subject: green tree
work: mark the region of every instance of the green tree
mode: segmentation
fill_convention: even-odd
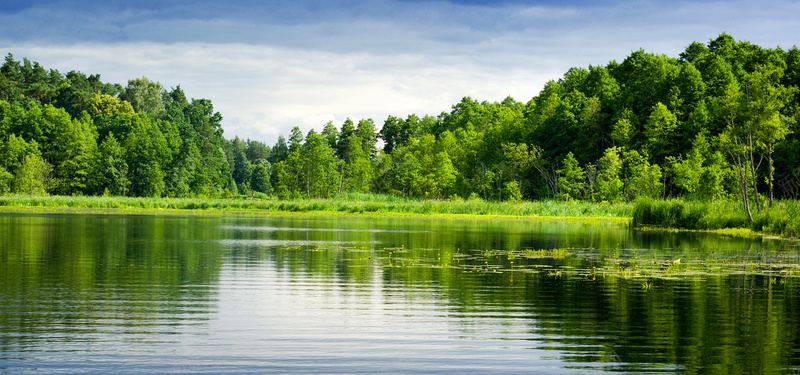
[[[430,194],[434,197],[444,198],[451,195],[453,189],[457,178],[457,172],[454,167],[451,159],[446,151],[440,151],[434,157],[431,166],[432,173],[430,185]]]
[[[96,194],[101,194],[108,190],[109,195],[120,196],[126,196],[130,187],[130,181],[128,178],[128,166],[126,162],[126,153],[112,132],[110,133],[100,145],[94,164],[90,186],[91,190]]]
[[[349,118],[347,118],[342,125],[340,130],[338,142],[335,149],[337,156],[343,161],[347,162],[349,159],[350,146],[349,143],[355,138],[351,138],[355,135],[355,130],[356,130],[354,122]]]
[[[129,80],[123,92],[120,93],[120,99],[129,102],[134,110],[138,113],[139,112],[147,113],[156,119],[162,119],[166,114],[164,103],[162,96],[166,94],[161,83],[152,81],[145,77]]]
[[[594,200],[599,201],[617,202],[621,200],[622,196],[624,183],[620,178],[620,174],[622,170],[622,162],[620,158],[620,149],[617,147],[611,147],[606,150],[603,156],[597,161],[597,175],[594,187]]]
[[[422,176],[422,166],[413,151],[411,145],[407,144],[406,145],[397,147],[391,154],[392,160],[392,171],[394,183],[392,187],[394,194],[408,197],[421,196],[423,191],[424,183]]]
[[[13,176],[22,165],[26,157],[33,154],[38,154],[39,152],[36,142],[27,142],[21,137],[19,137],[14,134],[10,134],[7,138],[0,143],[0,168]]]
[[[228,155],[229,167],[232,173],[232,177],[239,189],[244,193],[249,189],[253,171],[253,166],[248,157],[247,156],[247,143],[237,136],[232,140],[228,142]]]
[[[556,171],[558,174],[557,185],[559,192],[559,198],[569,202],[569,198],[576,199],[580,199],[581,193],[584,187],[585,172],[580,166],[578,161],[574,158],[573,154],[569,152],[562,163],[562,168]]]
[[[102,115],[107,116],[113,116],[114,114],[119,112],[124,113],[134,113],[134,110],[130,103],[126,101],[122,101],[116,97],[107,94],[103,94],[95,92],[91,96],[88,102],[89,109],[88,113],[94,118]]]
[[[400,118],[393,116],[389,116],[385,121],[378,135],[383,141],[384,145],[383,149],[385,154],[391,154],[395,147],[405,144],[408,140],[408,132],[405,121]]]
[[[361,140],[361,148],[371,161],[376,156],[377,150],[376,144],[378,136],[375,123],[372,119],[363,119],[358,122],[355,132],[355,136]]]
[[[327,139],[322,135],[311,130],[307,135],[302,153],[303,157],[302,184],[307,198],[327,198],[331,197],[337,193],[340,181],[339,166],[339,160],[337,159],[333,149],[329,145]]]
[[[321,134],[327,139],[329,145],[332,149],[336,149],[339,142],[339,131],[333,123],[332,121],[328,121],[324,126]]]
[[[272,190],[271,181],[272,168],[270,163],[265,159],[259,159],[255,164],[252,175],[251,184],[251,188],[255,191],[266,194],[271,194]]]
[[[646,123],[644,130],[644,134],[646,138],[646,144],[648,153],[653,156],[656,160],[661,161],[667,157],[677,154],[679,143],[679,126],[677,118],[665,105],[659,102],[654,107]]]
[[[342,185],[344,191],[359,192],[369,192],[373,172],[369,157],[362,147],[362,141],[356,136],[352,136],[347,144],[350,149],[347,153],[351,156],[344,164],[342,177],[344,181]]]
[[[287,160],[282,160],[272,165],[272,180],[274,180],[274,193],[281,199],[286,199],[291,196],[294,179],[288,169]]]
[[[43,155],[53,163],[53,191],[58,194],[67,195],[88,192],[87,185],[89,181],[93,163],[97,149],[96,132],[92,119],[85,113],[80,117],[73,120],[66,111],[47,105],[44,112],[45,117],[53,120],[54,126],[52,145],[51,150]]]
[[[757,65],[756,70],[746,76],[746,106],[747,126],[749,130],[748,136],[754,139],[754,147],[767,159],[768,165],[767,180],[769,188],[769,195],[770,207],[773,203],[774,187],[774,177],[773,154],[777,143],[785,139],[787,135],[791,133],[791,126],[795,123],[794,119],[781,113],[785,105],[793,98],[793,94],[797,91],[797,87],[789,87],[781,86],[779,82],[784,72],[772,66]],[[757,171],[753,170],[751,174],[755,177]]]
[[[52,168],[40,155],[34,153],[25,157],[22,165],[18,169],[13,181],[13,191],[20,194],[37,195],[46,195],[49,188],[50,180],[50,176]]]
[[[519,202],[522,198],[522,194],[519,185],[517,181],[509,181],[504,184],[503,191],[503,198],[508,201],[513,202]]]
[[[271,154],[267,160],[272,164],[285,160],[288,155],[289,151],[286,141],[283,135],[279,135],[278,139],[275,145],[273,146]]]
[[[141,113],[133,116],[133,128],[125,141],[124,147],[127,151],[127,158],[126,162],[129,168],[129,179],[131,183],[131,193],[137,196],[155,197],[160,196],[164,192],[165,186],[164,180],[165,174],[162,166],[167,163],[167,158],[170,153],[163,135],[158,127],[149,116]]]
[[[743,101],[744,95],[736,84],[730,84],[726,86],[724,95],[714,99],[716,110],[727,124],[720,136],[720,146],[727,151],[734,167],[738,184],[737,192],[741,199],[743,208],[749,219],[753,221],[752,213],[750,206],[751,187],[753,191],[752,195],[755,199],[757,210],[759,200],[757,188],[757,183],[749,186],[751,181],[756,182],[757,178],[751,174],[755,172],[752,129],[744,118],[743,113]]]
[[[629,176],[625,188],[628,201],[643,197],[654,198],[659,197],[663,194],[664,186],[661,181],[662,175],[662,169],[656,164],[650,164],[647,160],[646,155],[641,155],[636,150],[632,150],[625,153],[625,158],[628,166]]]

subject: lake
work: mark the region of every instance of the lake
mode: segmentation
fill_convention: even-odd
[[[295,217],[253,218],[242,217],[2,214],[0,218],[0,373],[510,373],[800,373],[800,252],[795,241],[756,238],[746,239],[705,233],[638,231],[619,224],[541,221]]]

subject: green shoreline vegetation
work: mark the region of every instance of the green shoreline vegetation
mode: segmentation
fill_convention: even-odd
[[[247,216],[303,215],[416,218],[507,219],[572,221],[579,222],[605,222],[631,225],[640,230],[670,230],[710,231],[737,236],[775,236],[787,238],[800,238],[800,201],[782,200],[756,216],[754,222],[750,223],[735,201],[700,202],[673,200],[640,199],[632,203],[599,203],[575,201],[567,202],[553,200],[508,202],[485,201],[480,199],[426,200],[375,194],[347,193],[335,198],[287,200],[245,198],[168,198],[10,195],[0,196],[0,212],[9,212],[135,214],[203,214]]]
[[[64,74],[25,59],[17,61],[10,52],[0,68],[0,205],[19,210],[29,207],[148,211],[170,210],[297,214],[527,218],[581,218],[591,220],[631,221],[635,226],[700,230],[748,230],[781,237],[800,238],[800,95],[800,49],[764,48],[723,33],[706,44],[693,42],[677,58],[635,50],[621,62],[568,70],[561,79],[549,81],[538,95],[523,103],[509,97],[498,103],[465,98],[437,116],[389,116],[380,127],[373,119],[346,120],[339,126],[331,122],[303,133],[297,126],[271,146],[256,140],[223,137],[222,116],[208,99],[188,99],[180,86],[168,89],[145,77],[128,80],[127,85],[103,83],[98,76],[74,71]]]
[[[627,203],[607,204],[598,204],[587,202],[568,202],[550,201],[528,202],[504,202],[484,201],[480,199],[443,201],[403,198],[387,195],[348,193],[336,198],[287,200],[271,199],[225,198],[143,198],[137,197],[45,196],[13,195],[0,196],[0,212],[72,212],[83,209],[107,213],[167,213],[171,211],[178,213],[250,215],[285,215],[368,216],[444,218],[555,220],[629,223],[633,206]]]

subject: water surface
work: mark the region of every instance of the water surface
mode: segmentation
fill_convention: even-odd
[[[547,373],[628,372],[645,373],[797,373],[800,366],[800,275],[797,244],[780,240],[742,239],[699,233],[637,232],[620,225],[559,222],[325,218],[245,218],[0,214],[0,373],[27,373]]]

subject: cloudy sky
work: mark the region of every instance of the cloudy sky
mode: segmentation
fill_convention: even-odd
[[[125,84],[128,79],[145,76],[170,88],[180,84],[190,98],[209,98],[222,114],[226,138],[238,136],[274,144],[279,134],[287,135],[292,127],[321,129],[328,120],[340,125],[346,119],[373,118],[378,126],[389,116],[440,114],[466,95],[478,100],[499,101],[509,95],[522,102],[538,94],[545,82],[561,77],[567,69],[623,60],[634,49],[676,56],[693,41],[707,42],[722,32],[767,47],[800,45],[800,0],[725,1],[519,0],[492,1],[474,0],[407,0],[181,1],[12,0],[0,3],[0,53],[12,53],[18,61],[24,57],[65,73],[74,69],[87,74],[99,74],[104,82]]]

